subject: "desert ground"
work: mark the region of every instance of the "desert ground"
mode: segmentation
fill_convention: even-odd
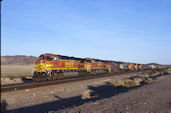
[[[162,72],[146,73],[135,73],[123,74],[119,76],[111,76],[100,78],[93,79],[89,80],[78,81],[70,83],[66,83],[48,86],[29,89],[12,91],[10,92],[1,92],[1,103],[2,113],[65,113],[171,113],[171,69],[169,69],[167,74]],[[1,60],[1,84],[9,84],[25,82],[24,79],[31,80],[32,75],[32,71],[34,67],[33,63],[37,59],[35,57],[18,56],[20,57],[3,57]]]
[[[31,74],[34,66],[33,64],[31,65],[1,65],[2,75],[3,76],[11,76],[9,75],[14,76],[31,75],[29,74]]]
[[[20,113],[50,113],[121,113],[171,113],[171,74],[166,74],[161,76],[157,76],[147,83],[145,83],[138,85],[135,84],[130,86],[126,85],[126,87],[122,87],[123,84],[117,81],[127,80],[127,79],[132,77],[139,81],[136,77],[142,74],[138,73],[135,73],[133,74],[124,74],[120,76],[111,76],[100,78],[88,80],[80,81],[49,86],[29,89],[21,90],[10,92],[5,92],[1,94],[1,101],[2,109],[4,113],[9,113],[13,112]],[[147,76],[146,74],[143,75]]]
[[[30,80],[32,76],[32,72],[34,68],[34,65],[33,64],[25,65],[17,65],[11,64],[9,65],[1,65],[1,84],[7,84],[20,83],[24,82],[23,79],[29,79],[30,77]]]
[[[16,56],[1,56],[1,84],[6,84],[21,83],[25,81],[21,80],[25,78],[30,78],[32,77],[32,73],[34,68],[34,62],[37,58],[38,57],[30,56],[26,56],[18,55]]]

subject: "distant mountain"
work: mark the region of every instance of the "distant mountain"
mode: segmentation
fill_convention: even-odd
[[[7,65],[11,64],[18,65],[16,64],[25,65],[32,64],[36,61],[37,57],[33,56],[27,56],[21,55],[18,55],[14,56],[1,56],[1,65]]]
[[[149,63],[146,65],[160,65],[162,64],[153,63]]]

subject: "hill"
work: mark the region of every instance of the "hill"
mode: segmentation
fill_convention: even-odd
[[[18,55],[14,56],[1,56],[1,65],[10,65],[8,64],[17,65],[27,65],[35,63],[34,62],[37,58],[38,57],[32,56]]]
[[[146,65],[160,65],[162,64],[152,63],[150,63],[148,64]]]

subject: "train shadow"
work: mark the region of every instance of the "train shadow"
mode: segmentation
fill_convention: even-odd
[[[2,108],[2,113],[10,113],[14,112],[21,113],[43,113],[51,111],[57,111],[63,109],[79,106],[89,102],[97,102],[95,101],[99,100],[112,97],[113,96],[118,95],[118,94],[127,92],[131,89],[134,89],[138,87],[132,88],[127,89],[129,88],[119,87],[115,87],[108,84],[110,83],[105,83],[107,84],[94,87],[96,86],[88,86],[88,89],[91,90],[91,94],[90,94],[93,98],[82,99],[82,95],[77,96],[68,98],[62,98],[57,95],[55,95],[53,96],[57,98],[57,101],[54,101],[37,105],[30,106],[16,109],[12,110],[7,110],[7,104],[4,104],[7,102],[2,103],[1,110]]]
[[[22,78],[22,81],[25,82],[32,82],[33,81],[32,78]]]
[[[4,113],[8,112],[7,109],[8,104],[7,103],[5,100],[2,100],[1,105],[1,112]]]

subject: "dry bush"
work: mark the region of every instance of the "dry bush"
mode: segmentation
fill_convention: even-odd
[[[150,75],[154,77],[155,76],[161,75],[160,74],[162,73],[158,71],[155,72]]]
[[[155,81],[151,78],[147,78],[145,81],[145,83],[148,83],[149,84],[154,82]]]
[[[134,81],[140,82],[139,83],[143,81],[143,78],[139,77],[141,78],[135,78]]]
[[[22,78],[15,78],[5,77],[1,77],[1,84],[9,84],[18,83],[22,83],[22,81],[23,83]]]
[[[114,80],[116,81],[112,81],[111,84],[112,85],[116,87],[120,86],[124,86],[124,84],[123,80]]]
[[[122,87],[132,88],[130,87],[135,87],[141,85],[140,82],[140,80],[136,79],[132,80],[128,79],[124,81],[125,85]]]
[[[147,78],[151,75],[148,74],[143,75],[143,76]]]
[[[169,69],[165,69],[163,72],[163,74],[171,74],[171,68]]]
[[[170,74],[171,74],[171,68],[169,68],[168,70],[167,68],[167,73]]]
[[[11,80],[9,77],[1,77],[1,82],[7,82]]]
[[[89,99],[94,98],[97,97],[92,95],[92,91],[91,90],[87,90],[83,92],[81,98],[82,99]]]
[[[144,80],[146,79],[144,78],[149,78],[151,76],[148,74],[142,74],[138,76],[140,77],[140,78]]]
[[[123,87],[129,88],[134,87],[135,87],[139,86],[144,83],[147,84],[153,83],[155,81],[150,77],[152,77],[156,76],[160,74],[160,72],[156,71],[158,72],[153,72],[153,74],[151,75],[145,73],[138,76],[134,77],[125,78],[120,80],[117,80],[110,82],[111,85],[115,87],[120,87],[118,86]]]
[[[111,86],[112,85],[116,87],[120,86],[123,87],[129,88],[139,86],[141,85],[142,79],[141,78],[137,78],[133,79],[125,78],[127,79],[118,80],[111,82]]]
[[[20,78],[16,78],[12,80],[15,82],[22,82],[22,79]]]
[[[96,98],[98,96],[92,93],[94,92],[91,90],[87,90],[83,92],[81,98],[82,99],[89,99]]]

